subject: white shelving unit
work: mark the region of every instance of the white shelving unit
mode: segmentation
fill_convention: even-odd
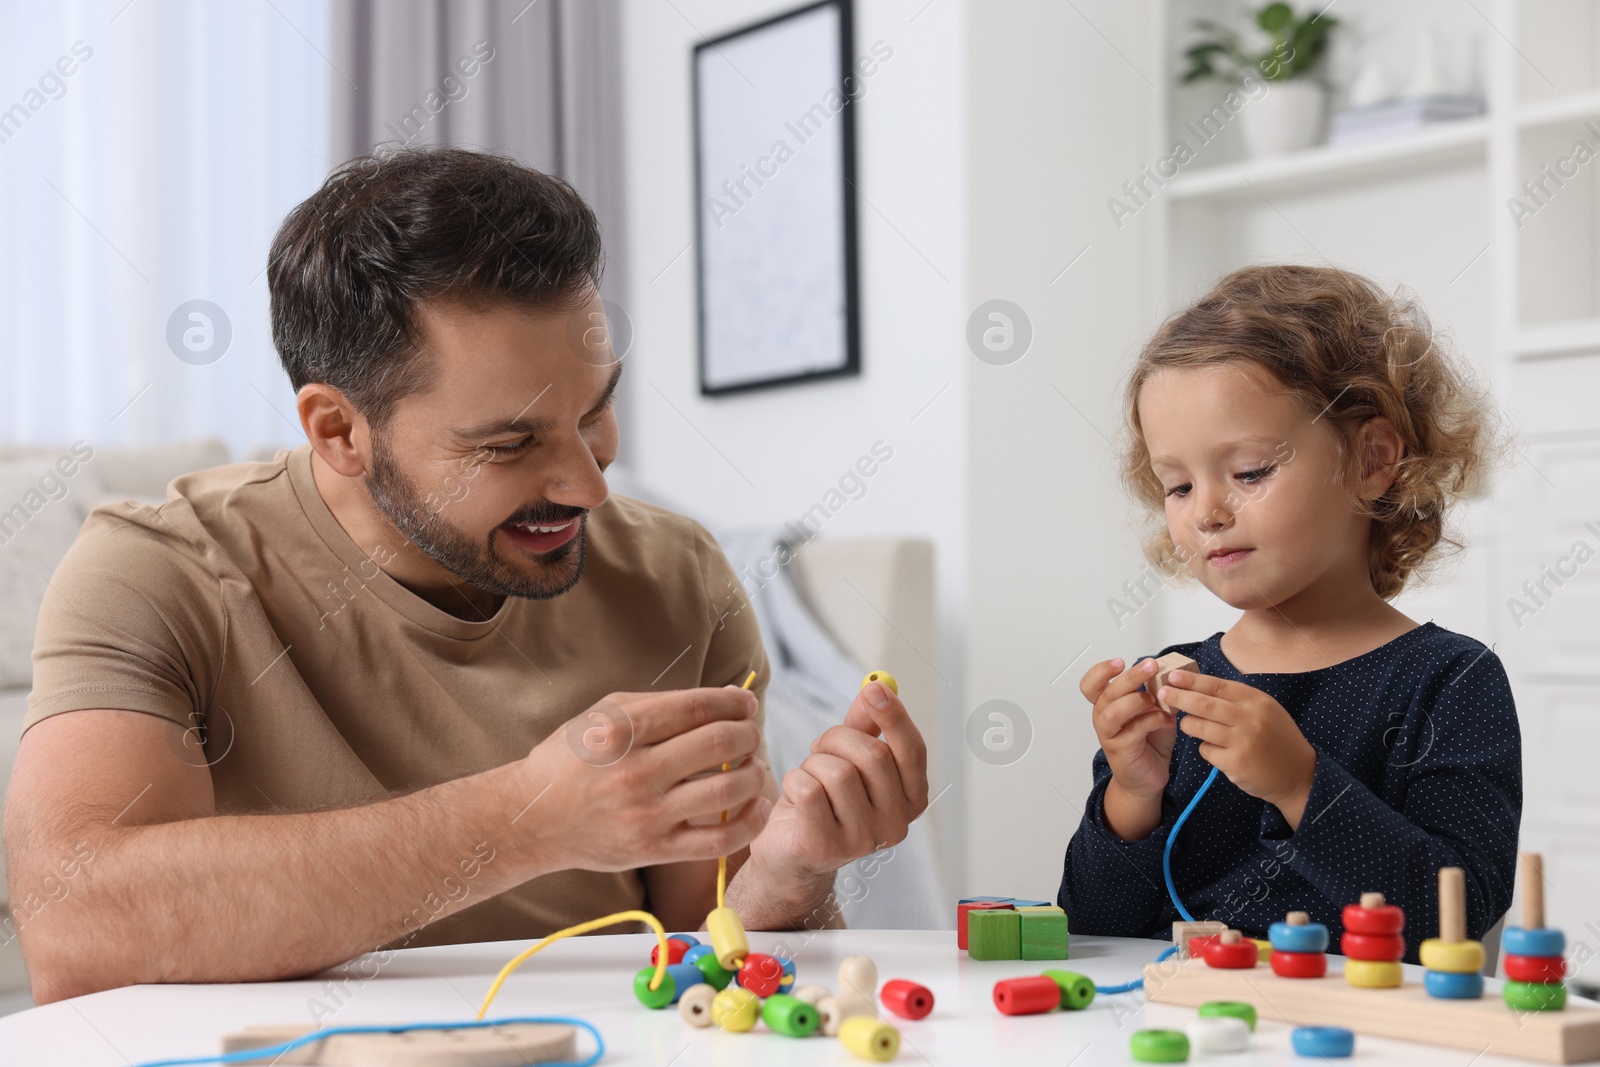
[[[1400,597],[1397,607],[1491,644],[1509,672],[1523,730],[1525,800],[1520,844],[1544,851],[1550,918],[1570,936],[1600,947],[1600,778],[1592,764],[1600,749],[1600,121],[1600,54],[1600,0],[1495,0],[1466,6],[1437,0],[1346,0],[1332,12],[1363,41],[1405,55],[1428,21],[1460,41],[1476,35],[1490,110],[1483,118],[1441,125],[1398,139],[1245,160],[1238,139],[1217,138],[1139,209],[1149,214],[1149,319],[1152,326],[1232,268],[1265,261],[1329,262],[1412,288],[1455,347],[1479,365],[1517,437],[1490,496],[1469,506],[1461,528],[1470,550],[1435,584]],[[1151,22],[1145,68],[1169,78],[1151,122],[1150,159],[1168,157],[1188,118],[1210,106],[1171,84],[1192,17],[1237,19],[1237,5],[1203,0],[1167,0]],[[1202,593],[1169,595],[1164,601],[1161,640],[1186,640],[1227,627],[1235,614]],[[1600,960],[1592,950],[1577,971],[1589,982],[1600,982]],[[1572,562],[1580,542],[1596,555],[1585,564]],[[1594,159],[1573,159],[1578,141],[1595,150]],[[1522,583],[1546,589],[1535,605]],[[1535,609],[1513,614],[1513,597]],[[1523,185],[1543,182],[1537,199]]]

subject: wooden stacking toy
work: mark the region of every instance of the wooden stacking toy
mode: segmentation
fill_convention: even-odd
[[[1466,939],[1465,883],[1464,871],[1457,867],[1446,867],[1439,870],[1439,937],[1424,940],[1420,947],[1420,959],[1426,969],[1423,986],[1430,996],[1445,999],[1475,999],[1482,996],[1484,985],[1482,971],[1486,955],[1480,942]]]
[[[1342,953],[1347,957],[1344,973],[1346,981],[1353,987],[1374,989],[1398,988],[1402,985],[1403,973],[1400,962],[1406,952],[1403,935],[1404,917],[1401,908],[1386,903],[1382,892],[1362,893],[1359,904],[1345,905],[1342,915],[1344,931],[1340,941]]]
[[[1301,911],[1290,911],[1283,922],[1274,922],[1269,929],[1269,941],[1272,950],[1269,962],[1273,973],[1286,978],[1320,978],[1326,974],[1329,934],[1325,924],[1311,922],[1308,913]]]
[[[1247,969],[1256,967],[1259,960],[1259,951],[1254,941],[1243,938],[1239,931],[1231,929],[1213,937],[1198,938],[1191,941],[1192,949],[1195,945],[1208,966],[1223,969]]]
[[[1506,979],[1501,992],[1507,1006],[1519,1012],[1560,1010],[1566,1006],[1564,935],[1560,929],[1544,927],[1544,906],[1542,858],[1538,853],[1523,853],[1519,858],[1518,880],[1522,897],[1522,926],[1505,928],[1502,940],[1505,955],[1503,969]]]

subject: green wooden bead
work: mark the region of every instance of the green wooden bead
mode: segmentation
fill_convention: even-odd
[[[820,1024],[820,1015],[815,1007],[791,995],[779,993],[766,997],[761,1007],[761,1017],[766,1026],[773,1031],[793,1037],[805,1037],[814,1032]]]
[[[1130,1039],[1130,1052],[1133,1058],[1142,1062],[1162,1063],[1183,1062],[1189,1058],[1189,1039],[1183,1031],[1160,1029],[1144,1029],[1135,1032]]]
[[[974,960],[1021,960],[1021,916],[1013,909],[978,910],[968,911],[968,954]]]
[[[727,988],[733,977],[732,972],[725,970],[720,964],[714,953],[707,953],[694,960],[693,965],[699,969],[704,975],[707,983],[719,991]]]
[[[1511,1008],[1524,1011],[1562,1010],[1566,1001],[1566,986],[1562,983],[1536,983],[1508,980],[1504,982],[1502,994],[1505,1003]]]
[[[1244,1020],[1252,1032],[1257,1028],[1257,1011],[1251,1003],[1239,1001],[1212,1001],[1201,1004],[1196,1011],[1199,1017],[1232,1017]]]
[[[664,973],[660,986],[653,990],[648,987],[657,969],[653,966],[646,966],[637,973],[633,985],[635,996],[645,1006],[654,1009],[664,1008],[674,1000],[676,993],[676,986],[670,973]]]
[[[1068,918],[1062,911],[1019,911],[1021,958],[1025,960],[1068,960]]]
[[[1080,1010],[1088,1006],[1094,999],[1096,992],[1093,980],[1079,973],[1056,969],[1042,971],[1043,976],[1051,978],[1061,988],[1061,1007],[1066,1010]]]

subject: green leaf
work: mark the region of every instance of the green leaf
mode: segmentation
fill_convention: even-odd
[[[1273,2],[1264,7],[1257,13],[1256,20],[1262,30],[1275,35],[1286,29],[1294,19],[1293,11],[1289,4],[1284,2]]]

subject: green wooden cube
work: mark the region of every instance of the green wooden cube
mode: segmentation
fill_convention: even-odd
[[[1042,910],[1019,912],[1021,959],[1026,960],[1064,960],[1069,958],[1068,918],[1063,912]]]
[[[1023,958],[1021,954],[1021,917],[1017,911],[1009,909],[973,910],[968,912],[968,951],[970,958],[978,960],[1018,960]]]

